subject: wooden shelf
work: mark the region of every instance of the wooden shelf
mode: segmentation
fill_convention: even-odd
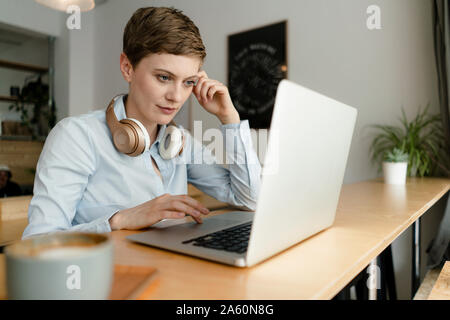
[[[6,96],[0,95],[0,101],[13,102],[17,101],[17,97],[10,96]]]
[[[1,67],[18,70],[34,72],[35,73],[44,73],[48,72],[48,68],[44,67],[27,64],[14,62],[4,60],[0,60],[0,67]]]
[[[30,135],[27,136],[23,135],[0,135],[0,143],[3,141],[24,141],[41,142],[45,141],[46,137],[45,136],[41,136],[35,137],[35,139]]]

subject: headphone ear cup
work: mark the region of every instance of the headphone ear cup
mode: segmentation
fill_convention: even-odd
[[[145,127],[141,122],[136,119],[132,118],[128,118],[124,120],[131,124],[136,131],[138,135],[137,148],[136,152],[136,156],[141,154],[150,148],[150,137]]]
[[[120,94],[112,99],[106,110],[106,121],[112,136],[114,145],[118,151],[133,157],[141,154],[150,147],[150,138],[144,125],[135,119],[129,118],[118,121],[114,111],[114,104],[121,96]],[[127,95],[123,97],[125,103]]]
[[[136,150],[137,142],[137,133],[133,126],[126,122],[122,120],[117,127],[112,136],[115,147],[122,153],[127,154],[127,155],[132,153]]]
[[[118,130],[115,133],[113,137],[115,145],[121,152],[134,157],[142,154],[145,150],[146,143],[145,139],[145,135],[140,126],[136,123],[134,119],[123,119],[119,122],[122,124]]]
[[[184,145],[184,135],[180,129],[175,126],[171,125],[171,126],[166,127],[163,137],[159,145],[159,153],[163,159],[168,160],[180,155],[183,149]]]

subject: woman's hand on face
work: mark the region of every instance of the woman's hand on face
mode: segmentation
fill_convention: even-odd
[[[110,218],[109,222],[112,230],[117,230],[124,229],[135,230],[148,227],[164,219],[179,219],[184,218],[186,214],[191,215],[194,220],[198,223],[202,223],[201,215],[207,215],[210,211],[196,200],[186,195],[175,195],[165,194],[133,208],[122,210],[118,212]]]
[[[193,90],[193,93],[203,108],[209,112],[217,116],[222,123],[222,124],[233,123],[239,123],[240,121],[239,115],[233,104],[227,87],[218,81],[217,80],[209,79],[205,71],[201,71],[198,75],[199,79]]]

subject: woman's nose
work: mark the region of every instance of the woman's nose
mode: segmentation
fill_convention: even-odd
[[[166,95],[166,98],[171,101],[175,103],[181,102],[182,100],[182,93],[183,93],[182,89],[180,85],[174,85],[173,87],[172,85]]]

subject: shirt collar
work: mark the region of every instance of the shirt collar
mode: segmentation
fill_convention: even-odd
[[[155,142],[158,146],[158,144],[162,142],[161,141],[163,137],[166,127],[166,125],[160,125],[160,126],[157,137]]]
[[[119,121],[120,121],[127,118],[126,115],[125,108],[123,100],[125,96],[125,95],[122,96],[116,99],[114,107],[114,111],[118,120]]]
[[[127,118],[124,102],[125,95],[124,95],[120,97],[115,101],[114,110],[114,111],[118,120],[119,121]],[[166,125],[161,125],[159,129],[157,137],[155,142],[151,143],[151,147],[154,143],[158,148],[158,146],[162,139],[166,128]]]

